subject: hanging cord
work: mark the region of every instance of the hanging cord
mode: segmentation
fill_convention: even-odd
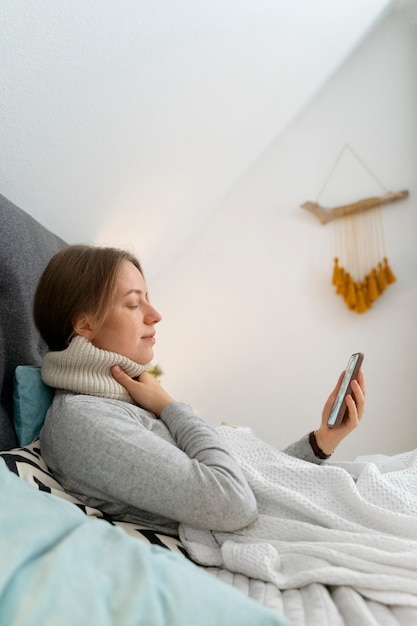
[[[351,272],[352,278],[356,283],[360,278],[359,270],[360,264],[360,248],[358,240],[357,215],[353,214],[354,215],[349,216],[350,226],[350,233],[349,237],[350,245],[350,251],[349,255],[352,261],[352,267]]]
[[[381,250],[381,254],[382,258],[387,256],[386,247],[385,237],[382,218],[382,212],[380,208],[376,211],[376,216],[378,219],[378,228],[379,242]]]
[[[389,191],[378,178],[374,173],[359,156],[353,149],[349,144],[345,144],[341,149],[338,154],[332,166],[330,171],[325,180],[315,200],[317,204],[320,197],[324,191],[338,164],[346,150],[349,150],[351,153],[358,161],[370,175],[380,186],[385,192]]]

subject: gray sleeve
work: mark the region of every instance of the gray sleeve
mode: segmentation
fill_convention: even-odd
[[[45,452],[53,447],[54,462],[59,462],[58,474],[73,477],[72,490],[109,500],[199,528],[223,531],[233,531],[248,525],[257,518],[257,510],[255,498],[240,468],[224,447],[216,430],[195,415],[190,406],[175,402],[164,409],[162,419],[175,441],[176,445],[156,433],[165,426],[153,417],[142,421],[127,403],[102,401],[84,396],[75,396],[65,402],[64,411],[57,404],[53,426],[48,426],[48,416],[42,434]]]
[[[192,512],[197,510],[198,519],[191,524],[197,527],[205,527],[213,530],[232,531],[246,526],[257,518],[256,500],[239,465],[232,457],[225,447],[217,431],[205,421],[195,416],[192,407],[184,403],[173,402],[162,411],[161,419],[166,425],[181,451],[187,455],[181,454],[180,461],[186,463],[183,486],[187,492],[186,500],[191,503]],[[187,493],[190,488],[193,493]]]
[[[285,448],[283,451],[284,452],[289,455],[306,461],[318,464],[322,464],[328,461],[316,457],[313,451],[309,442],[309,435],[307,434],[297,441]]]

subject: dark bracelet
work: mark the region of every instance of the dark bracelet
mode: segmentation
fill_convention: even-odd
[[[316,438],[315,431],[312,431],[309,436],[309,442],[313,451],[315,456],[320,459],[324,460],[330,458],[332,454],[325,454],[318,445]]]

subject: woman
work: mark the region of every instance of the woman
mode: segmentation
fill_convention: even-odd
[[[138,260],[127,252],[111,248],[76,245],[63,249],[51,259],[41,278],[35,295],[34,310],[35,322],[49,349],[42,362],[43,381],[57,390],[40,438],[42,454],[53,473],[67,491],[89,505],[100,509],[114,518],[147,524],[164,532],[176,533],[181,522],[197,528],[231,532],[251,524],[257,517],[256,501],[241,469],[226,449],[215,429],[195,415],[191,407],[172,398],[154,377],[144,370],[152,359],[155,340],[155,326],[162,318],[148,300],[146,283]],[[323,463],[347,434],[359,424],[364,408],[364,380],[361,373],[352,385],[353,396],[347,396],[348,417],[339,429],[328,429],[326,422],[337,391],[337,384],[325,404],[319,429],[287,448],[286,453],[314,463]]]

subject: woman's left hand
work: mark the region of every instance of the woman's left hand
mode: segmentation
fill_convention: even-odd
[[[331,454],[345,437],[353,431],[359,424],[363,416],[365,404],[365,380],[362,371],[359,371],[357,379],[351,382],[351,389],[352,393],[346,396],[346,403],[348,412],[339,428],[330,428],[327,424],[327,420],[336,397],[338,389],[344,374],[344,371],[340,376],[337,385],[332,391],[323,408],[321,426],[315,433],[317,443],[321,450],[326,454]]]

